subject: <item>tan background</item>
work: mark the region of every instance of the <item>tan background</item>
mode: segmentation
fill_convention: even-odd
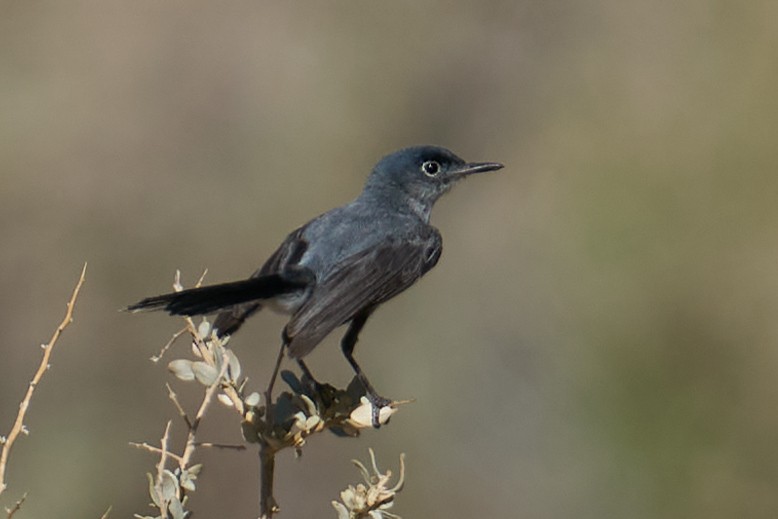
[[[85,260],[90,267],[73,326],[64,336],[28,416],[31,433],[14,450],[3,505],[29,490],[22,517],[98,517],[111,504],[116,518],[147,511],[145,472],[153,470],[154,457],[128,447],[128,441],[157,441],[174,410],[165,397],[166,371],[147,360],[180,324],[162,315],[131,316],[116,310],[146,295],[167,291],[178,267],[189,285],[208,266],[212,283],[250,274],[294,226],[355,196],[372,164],[387,151],[416,142],[446,145],[470,160],[499,160],[508,166],[500,173],[471,180],[440,203],[432,219],[446,238],[442,262],[423,282],[376,313],[356,353],[378,388],[388,396],[418,399],[385,428],[356,440],[315,437],[297,462],[288,454],[279,460],[278,495],[287,517],[335,517],[328,502],[358,475],[347,461],[374,446],[384,466],[395,466],[400,451],[408,454],[408,483],[394,510],[405,517],[650,518],[774,517],[778,509],[778,232],[778,145],[778,3],[770,0],[661,2],[615,1],[477,1],[191,2],[144,1],[4,2],[0,18],[0,430],[7,432],[19,400]],[[251,453],[205,453],[206,469],[191,503],[199,518],[257,516],[257,457]],[[256,317],[232,343],[257,388],[264,384],[284,320],[269,314]],[[351,375],[333,337],[309,361],[321,377],[343,385]],[[240,438],[232,413],[214,407],[201,438],[228,443]],[[178,384],[186,403],[194,403],[195,387]]]

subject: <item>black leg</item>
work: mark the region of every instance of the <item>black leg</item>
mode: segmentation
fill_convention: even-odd
[[[278,375],[281,363],[283,359],[284,353],[287,346],[286,342],[282,343],[282,344],[278,354],[275,366],[271,377],[265,394],[266,404],[266,419],[271,429],[273,424],[272,394],[273,388]]]
[[[381,408],[391,403],[391,400],[379,396],[356,361],[353,356],[353,351],[358,339],[359,334],[373,310],[372,308],[368,308],[355,316],[352,320],[346,333],[341,342],[341,348],[344,355],[354,370],[357,377],[364,387],[368,398],[372,405],[372,419],[373,427],[380,428],[379,414]]]
[[[266,396],[269,403],[271,398],[272,394],[273,387],[278,375],[281,363],[283,359],[284,353],[286,348],[286,344],[282,344],[277,357],[273,372],[268,385],[266,392]]]

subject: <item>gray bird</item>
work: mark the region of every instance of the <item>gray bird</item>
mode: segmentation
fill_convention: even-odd
[[[434,146],[417,146],[399,150],[381,159],[370,174],[360,195],[352,202],[324,213],[292,232],[259,270],[246,280],[203,287],[147,298],[129,307],[131,311],[164,310],[173,315],[200,315],[220,311],[213,326],[222,337],[236,332],[247,318],[267,306],[292,316],[282,332],[283,349],[295,359],[306,374],[311,376],[302,359],[339,325],[350,324],[341,342],[342,351],[362,384],[373,407],[373,425],[377,427],[380,408],[391,403],[375,391],[353,356],[359,333],[374,310],[380,305],[406,289],[437,264],[442,248],[441,234],[429,222],[434,203],[455,184],[471,174],[498,170],[504,166],[496,162],[468,163],[447,149]]]

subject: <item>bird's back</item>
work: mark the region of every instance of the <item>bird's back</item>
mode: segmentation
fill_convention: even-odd
[[[291,233],[253,276],[280,274],[291,268],[308,268],[316,279],[315,284],[309,288],[277,298],[269,304],[272,309],[293,315],[287,330],[293,335],[316,328],[316,344],[331,330],[349,320],[364,306],[377,305],[408,287],[435,264],[440,253],[440,236],[435,228],[424,222],[411,212],[390,205],[382,206],[361,197],[348,204],[331,210],[315,218]],[[213,325],[225,334],[233,333],[251,315],[262,307],[259,303],[250,303],[221,312]],[[365,282],[379,280],[376,273],[393,278],[387,286],[370,288]],[[353,283],[362,284],[366,291],[362,295],[354,293]],[[309,338],[305,349],[309,351],[315,346]]]
[[[428,234],[431,227],[409,213],[399,211],[395,208],[371,205],[359,198],[349,204],[332,210],[311,221],[303,227],[297,238],[305,242],[307,248],[296,264],[312,269],[319,282],[326,279],[338,266],[352,257],[391,241],[407,239]]]

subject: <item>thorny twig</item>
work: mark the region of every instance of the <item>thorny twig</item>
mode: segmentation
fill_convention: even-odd
[[[360,460],[352,460],[353,464],[357,467],[362,475],[364,483],[360,483],[355,486],[351,485],[340,494],[341,502],[333,501],[332,504],[338,514],[338,519],[399,519],[399,516],[388,511],[393,505],[395,496],[404,486],[405,471],[404,454],[400,454],[400,465],[398,481],[394,486],[388,487],[393,473],[389,469],[383,474],[377,466],[374,450],[369,449],[370,461],[370,471]]]
[[[161,456],[163,452],[166,452],[162,448],[151,445],[146,442],[130,442],[131,446],[157,454]],[[180,462],[181,456],[171,452],[167,451],[166,454],[169,458],[176,460],[176,462]]]
[[[23,423],[34,392],[44,374],[48,370],[50,358],[54,347],[61,334],[69,325],[73,321],[72,317],[76,301],[85,279],[87,265],[85,262],[78,281],[68,302],[65,316],[54,332],[48,343],[43,345],[43,355],[38,368],[29,385],[26,393],[19,407],[18,414],[10,432],[7,437],[0,437],[0,444],[2,444],[2,452],[0,452],[0,495],[6,489],[5,474],[10,451],[19,434],[23,433],[27,434],[27,430]]]
[[[25,493],[15,504],[12,508],[6,508],[6,519],[10,519],[20,510],[22,505],[25,501],[27,497],[27,493]]]
[[[196,448],[195,438],[198,428],[207,409],[211,403],[218,388],[220,387],[222,378],[227,369],[228,363],[224,357],[222,367],[217,378],[207,389],[196,415],[189,428],[186,445],[184,452],[179,463],[180,468],[184,470],[189,463]]]
[[[157,465],[157,476],[155,488],[159,496],[163,496],[163,485],[165,468],[168,456],[168,443],[171,425],[171,421],[168,421],[166,425],[164,433],[160,441],[160,460]],[[160,503],[160,511],[162,517],[167,517],[168,513],[168,501],[162,499]]]
[[[200,470],[200,465],[188,467],[197,446],[242,449],[246,447],[195,441],[195,435],[207,407],[215,396],[225,405],[232,408],[241,415],[243,436],[246,441],[259,444],[261,472],[260,511],[262,519],[271,519],[279,510],[273,491],[275,455],[285,448],[293,448],[299,455],[307,437],[318,432],[329,430],[340,436],[357,436],[362,428],[372,428],[372,405],[364,395],[364,388],[355,377],[347,389],[338,389],[329,385],[314,383],[305,376],[301,380],[290,372],[282,372],[281,377],[290,388],[271,401],[265,392],[264,403],[259,393],[245,394],[246,378],[241,378],[240,363],[232,350],[226,347],[228,337],[219,337],[205,318],[198,327],[191,318],[185,316],[186,328],[192,339],[192,349],[195,359],[177,359],[170,362],[167,368],[182,381],[196,380],[207,389],[195,418],[190,418],[171,387],[167,385],[169,398],[186,424],[189,432],[184,452],[178,455],[167,450],[144,443],[132,445],[175,460],[178,464],[176,471],[165,470],[156,476],[157,484],[150,478],[152,500],[159,510],[163,500],[169,504],[168,510],[173,518],[185,517],[186,492],[194,490],[193,482]],[[380,421],[385,424],[402,402],[394,402],[380,411]],[[179,331],[160,353],[160,358],[183,333]],[[382,512],[389,501],[381,500],[382,509],[371,509],[375,518]],[[183,290],[178,272],[173,286],[176,291]]]

